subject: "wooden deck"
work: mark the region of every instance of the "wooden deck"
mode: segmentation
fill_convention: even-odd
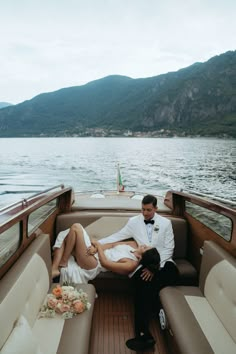
[[[125,344],[127,339],[134,337],[133,322],[133,299],[132,294],[128,294],[105,292],[100,292],[95,302],[95,304],[91,334],[90,349],[89,354],[132,354],[135,352],[128,349]],[[151,350],[145,352],[145,354],[167,354],[165,347],[164,340],[157,320],[153,320],[150,329],[156,341],[155,347]],[[142,354],[142,352],[138,353]]]

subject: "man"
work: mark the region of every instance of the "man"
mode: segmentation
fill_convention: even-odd
[[[156,343],[149,330],[149,324],[152,313],[155,306],[158,302],[158,292],[165,286],[170,285],[174,285],[178,275],[178,271],[172,259],[174,248],[174,236],[171,221],[157,214],[157,200],[155,196],[151,195],[146,195],[142,201],[142,213],[137,216],[131,217],[127,223],[120,231],[98,241],[102,243],[114,242],[124,240],[132,237],[139,245],[143,244],[156,248],[160,255],[160,269],[154,274],[149,270],[140,265],[130,276],[133,281],[135,289],[135,301],[134,305],[135,311],[135,338],[127,340],[126,344],[129,349],[139,351],[143,351],[152,348]]]

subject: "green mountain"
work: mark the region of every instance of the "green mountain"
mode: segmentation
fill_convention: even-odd
[[[13,104],[6,102],[0,102],[0,109],[3,108],[8,107],[6,106],[10,106]]]
[[[89,83],[85,85],[61,89],[55,92],[40,94],[32,99],[16,105],[0,109],[0,137],[25,136],[66,136],[77,135],[81,136],[92,135],[120,135],[129,130],[134,134],[146,134],[154,136],[190,135],[236,137],[236,51],[230,51],[212,58],[204,63],[196,63],[179,71],[148,78],[137,79],[121,76],[110,76]]]

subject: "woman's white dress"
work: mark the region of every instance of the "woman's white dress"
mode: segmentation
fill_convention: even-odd
[[[75,260],[74,256],[70,256],[67,267],[61,269],[61,274],[60,281],[62,284],[66,282],[75,284],[82,283],[88,283],[88,281],[93,279],[101,272],[105,272],[108,270],[101,266],[97,253],[95,256],[98,261],[97,267],[93,269],[87,270],[80,267]],[[124,244],[122,245],[118,245],[112,248],[108,249],[104,251],[106,257],[111,261],[116,262],[123,258],[128,258],[137,261],[137,257],[133,254],[134,248],[128,245]],[[69,231],[69,228],[59,233],[53,248],[60,248],[63,242]],[[91,242],[89,237],[85,229],[83,229],[84,239],[85,243],[87,247],[91,246]]]

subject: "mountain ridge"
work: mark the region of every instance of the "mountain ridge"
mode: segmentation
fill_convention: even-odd
[[[0,102],[0,109],[13,105],[11,103],[7,102]]]
[[[98,135],[105,136],[122,135],[129,130],[135,136],[139,134],[153,136],[203,136],[236,137],[236,51],[230,51],[214,57],[203,63],[195,63],[186,68],[152,77],[133,79],[127,76],[111,75],[88,83],[84,85],[62,88],[54,92],[42,93],[29,100],[16,105],[0,109],[0,136],[79,136]]]

